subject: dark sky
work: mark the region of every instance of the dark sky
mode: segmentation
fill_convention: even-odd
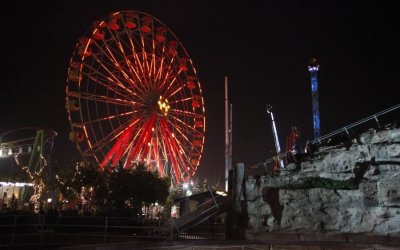
[[[69,125],[64,107],[68,63],[77,40],[88,30],[94,20],[102,18],[112,12],[131,9],[145,12],[156,17],[164,23],[176,34],[187,50],[197,70],[203,89],[205,99],[207,123],[206,142],[202,161],[196,177],[206,177],[212,182],[222,177],[224,169],[224,75],[229,76],[229,99],[233,106],[233,163],[242,162],[249,166],[271,157],[274,151],[274,144],[269,120],[265,108],[266,104],[272,104],[282,145],[293,122],[299,126],[303,139],[312,139],[312,114],[310,80],[307,64],[311,57],[316,57],[320,65],[319,76],[319,87],[321,130],[323,134],[400,103],[398,68],[399,39],[395,38],[400,29],[394,2],[378,1],[239,1],[218,0],[166,1],[161,0],[119,1],[60,0],[56,1],[30,1],[26,2],[12,1],[2,2],[1,27],[2,38],[0,103],[2,108],[0,115],[0,133],[22,126],[40,126],[59,132],[55,142],[54,157],[60,161],[67,161],[77,158],[77,151],[72,143],[67,140]]]

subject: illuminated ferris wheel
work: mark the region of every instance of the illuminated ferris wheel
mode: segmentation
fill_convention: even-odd
[[[113,13],[99,21],[94,22],[86,34],[80,38],[75,48],[69,65],[66,92],[66,106],[72,131],[68,137],[74,141],[85,160],[97,163],[103,170],[110,171],[120,164],[125,168],[130,168],[137,162],[145,162],[151,171],[157,170],[161,176],[171,176],[174,183],[180,183],[193,175],[199,165],[203,149],[205,129],[205,110],[201,87],[194,67],[186,50],[172,31],[157,19],[143,12],[131,10]]]

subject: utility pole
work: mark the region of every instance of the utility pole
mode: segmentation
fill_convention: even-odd
[[[228,78],[229,77],[225,76],[225,189],[226,193],[228,190],[228,184],[229,172],[232,168],[232,105],[231,103],[229,107],[228,94]]]

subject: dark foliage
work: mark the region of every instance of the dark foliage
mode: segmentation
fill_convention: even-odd
[[[125,169],[121,167],[117,167],[114,171],[110,173],[99,171],[99,168],[94,166],[78,166],[75,174],[70,183],[71,187],[75,194],[79,194],[94,207],[97,214],[107,216],[136,216],[141,215],[141,210],[142,206],[157,202],[161,204],[165,203],[169,193],[169,188],[170,182],[169,178],[163,178],[159,176],[157,172],[148,171],[146,166],[141,163],[130,169]]]

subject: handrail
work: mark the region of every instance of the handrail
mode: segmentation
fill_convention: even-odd
[[[362,124],[368,121],[373,120],[377,121],[377,118],[382,115],[386,114],[400,108],[400,104],[398,104],[394,106],[385,110],[379,112],[363,119],[346,126],[339,129],[331,132],[325,135],[315,139],[309,142],[310,144],[314,144],[323,140],[327,139],[343,132],[347,132],[347,130]]]
[[[218,194],[215,195],[214,196],[210,189],[209,192],[212,199],[206,201],[198,205],[194,210],[187,213],[183,215],[178,218],[174,219],[171,218],[170,224],[167,228],[167,230],[171,230],[171,240],[175,236],[179,234],[183,231],[188,229],[203,222],[211,216],[216,214],[219,210],[220,205],[217,199],[223,196]],[[176,229],[176,232],[173,230]]]
[[[348,129],[350,129],[367,122],[373,120],[377,121],[378,123],[378,117],[396,110],[399,109],[400,111],[400,103],[389,108],[374,114],[358,121],[331,132],[327,134],[308,142],[308,144],[311,144],[320,143],[324,140],[327,139],[344,132],[348,133]],[[269,163],[275,162],[279,159],[286,158],[291,152],[292,151],[287,151],[275,156],[268,159],[263,162],[257,163],[247,169],[256,169],[262,166],[266,168]]]

